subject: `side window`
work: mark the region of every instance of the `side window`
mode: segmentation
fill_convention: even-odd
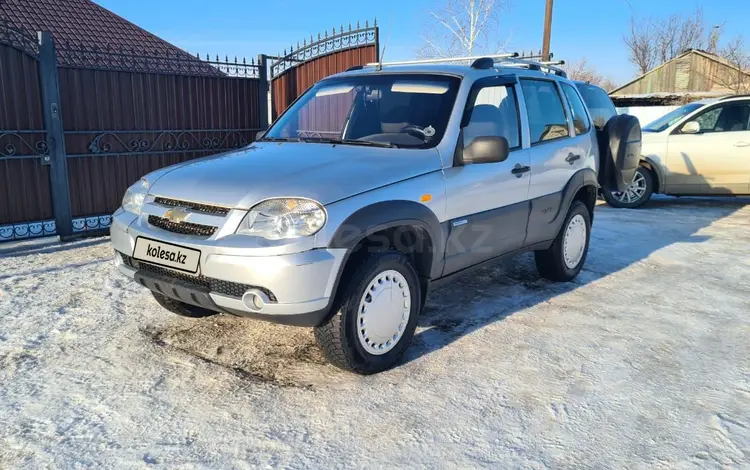
[[[590,122],[583,103],[580,97],[574,87],[566,83],[562,83],[562,89],[568,100],[571,109],[574,125],[576,135],[586,134],[590,129]]]
[[[706,133],[744,131],[749,130],[750,120],[750,104],[729,104],[724,106],[714,108],[707,111],[692,120],[700,124],[701,131]]]
[[[464,129],[464,144],[468,146],[475,137],[486,136],[501,136],[507,138],[510,149],[520,147],[520,129],[517,106],[517,100],[514,89],[510,86],[489,86],[481,89],[477,95],[468,125]]]
[[[706,112],[705,112],[699,116],[694,120],[700,124],[700,128],[705,132],[712,132],[715,130],[718,119],[721,112],[723,108],[715,108]]]
[[[562,100],[554,83],[546,80],[522,79],[521,84],[528,116],[530,132],[531,144],[539,143],[569,136],[568,124]]]

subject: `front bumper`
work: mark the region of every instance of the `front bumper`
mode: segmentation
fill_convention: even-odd
[[[115,257],[115,264],[120,272],[156,292],[214,310],[281,323],[315,326],[324,320],[330,306],[346,249],[316,249],[290,254],[251,256],[247,248],[233,248],[222,245],[220,239],[207,239],[168,232],[152,226],[134,215],[119,210],[114,214],[111,229],[112,246],[118,253]],[[189,275],[132,259],[136,239],[141,236],[201,251],[198,275]],[[267,300],[261,309],[248,307],[242,299],[245,289],[264,292]],[[190,290],[203,300],[199,303],[191,302]],[[205,300],[210,299],[214,307]]]

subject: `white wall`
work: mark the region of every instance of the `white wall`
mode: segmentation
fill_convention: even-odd
[[[642,127],[670,112],[680,107],[678,106],[651,106],[647,107],[618,107],[617,110],[618,114],[628,114],[636,116],[639,120]]]

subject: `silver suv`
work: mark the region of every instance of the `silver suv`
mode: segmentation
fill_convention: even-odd
[[[114,214],[111,236],[119,271],[151,290],[158,303],[174,313],[195,318],[221,312],[286,324],[314,327],[316,339],[330,362],[342,368],[366,374],[384,370],[398,361],[412,340],[418,317],[431,287],[485,264],[524,251],[535,251],[539,273],[550,280],[569,281],[579,273],[586,259],[598,186],[623,191],[632,180],[640,154],[640,129],[635,118],[623,115],[610,120],[598,141],[592,118],[575,86],[555,66],[513,59],[484,57],[468,65],[414,64],[358,67],[320,81],[296,101],[254,144],[236,151],[179,164],[152,172],[128,189],[120,209]]]

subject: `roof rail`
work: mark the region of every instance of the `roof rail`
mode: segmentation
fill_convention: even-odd
[[[553,61],[538,61],[533,59],[541,58],[538,56],[527,56],[523,57],[516,53],[499,54],[483,56],[470,56],[447,58],[428,59],[379,63],[379,62],[368,63],[363,66],[355,66],[346,71],[363,69],[365,67],[377,67],[378,69],[385,66],[435,64],[457,62],[464,62],[471,61],[471,67],[477,69],[489,69],[497,65],[511,67],[524,67],[532,70],[545,71],[567,78],[566,72],[557,66],[566,64],[563,60]]]
[[[750,96],[750,94],[733,94],[735,95],[730,95],[722,97],[718,100],[720,101],[737,98],[749,98]]]
[[[520,67],[527,68],[531,70],[543,71],[545,69],[550,72],[567,79],[567,73],[556,65],[564,65],[565,61],[547,61],[543,62],[531,60],[524,58],[510,58],[499,62],[497,65],[509,67]]]
[[[471,61],[475,63],[480,60],[489,59],[493,60],[500,59],[509,59],[518,57],[519,53],[508,53],[506,54],[501,54],[485,56],[471,56],[448,58],[427,59],[407,61],[388,62],[378,63],[380,62],[367,63],[364,67],[396,66],[399,65],[409,65],[432,64],[459,62]]]

